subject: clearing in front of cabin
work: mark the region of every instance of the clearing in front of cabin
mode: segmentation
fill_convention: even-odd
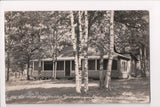
[[[98,86],[99,81],[97,80],[90,80],[89,83],[89,90],[87,94],[81,93],[83,94],[77,94],[75,90],[75,82],[73,79],[69,80],[67,79],[47,80],[29,80],[31,81],[23,80],[14,80],[7,82],[6,91],[6,103],[9,104],[61,104],[69,104],[67,103],[74,104],[81,104],[86,103],[84,104],[111,103],[149,103],[150,101],[150,90],[149,86],[150,86],[149,82],[149,78],[135,78],[131,79],[112,79],[111,84],[111,90],[108,91],[104,90],[100,90]]]

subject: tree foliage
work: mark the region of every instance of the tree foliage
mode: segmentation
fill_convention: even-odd
[[[142,75],[144,75],[145,76],[149,66],[148,64],[149,58],[149,12],[147,11],[119,11],[115,12],[115,20],[118,22],[125,24],[130,31],[131,35],[129,39],[129,44],[131,49],[130,52],[138,56],[139,56],[139,60],[141,64],[141,69]]]
[[[72,30],[70,15],[70,11],[25,11],[27,12],[19,11],[15,11],[11,12],[5,12],[5,48],[9,55],[6,55],[8,59],[6,62],[8,62],[8,68],[10,63],[12,65],[17,65],[21,68],[24,68],[27,63],[28,72],[29,74],[30,63],[32,59],[52,58],[55,60],[58,54],[62,51],[64,47],[69,46],[73,46]],[[140,59],[147,59],[149,55],[149,15],[148,11],[115,11],[114,16],[114,49],[119,53],[132,53],[136,55],[140,55],[139,49],[142,49],[142,53],[144,57]],[[85,22],[85,13],[81,11],[81,17],[79,17],[78,11],[74,11],[73,14],[75,36],[77,39],[76,43],[78,44],[77,47],[79,54],[83,54],[84,49],[83,45],[85,44],[85,33],[88,28],[88,47],[94,48],[98,52],[101,57],[101,64],[103,63],[102,58],[103,60],[103,55],[107,54],[110,50],[110,25],[111,25],[110,20],[110,11],[87,11],[88,24],[87,28]],[[100,66],[100,71],[102,71],[104,67]],[[10,62],[11,58],[13,60]],[[81,31],[80,28],[80,24],[81,26]]]

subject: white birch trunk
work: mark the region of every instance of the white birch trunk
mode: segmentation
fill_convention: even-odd
[[[52,72],[52,79],[54,79],[54,67],[55,69],[54,59],[51,60],[53,60],[52,63],[53,61],[52,69],[53,67]]]
[[[78,59],[77,46],[77,40],[75,36],[75,27],[74,20],[73,11],[70,11],[71,22],[71,26],[72,28],[71,29],[72,33],[73,47],[74,52],[75,56],[75,69],[76,83],[76,91],[77,93],[81,93],[81,88],[79,78],[79,72],[78,63]]]
[[[107,70],[105,80],[105,88],[108,89],[109,89],[109,85],[111,78],[112,64],[113,59],[114,47],[114,12],[112,9],[110,19],[110,42],[109,51],[108,56],[109,54],[108,59]]]
[[[86,10],[85,12],[85,31],[84,44],[84,92],[86,93],[88,90],[88,15]]]
[[[79,27],[78,25],[79,29],[79,37],[80,35],[79,39],[81,39],[77,41],[81,42],[79,44],[76,44],[79,46],[79,50],[77,50],[78,54],[78,58],[79,62],[78,65],[79,63],[79,82],[80,88],[81,88],[82,80],[82,66],[80,54],[79,52],[82,52],[82,44],[81,40],[82,42],[82,21],[81,23],[82,12],[80,11],[78,11],[78,17]],[[77,38],[78,38],[78,37],[77,36]],[[81,89],[80,89],[80,90],[81,90]]]

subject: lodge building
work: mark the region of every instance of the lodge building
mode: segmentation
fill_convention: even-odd
[[[71,47],[65,47],[58,56],[57,59],[57,67],[56,76],[57,78],[70,77],[74,77],[75,75],[75,65],[74,61],[73,48]],[[113,56],[114,58],[112,64],[112,70],[111,77],[114,78],[128,78],[130,72],[134,72],[135,68],[135,65],[136,61],[132,59],[132,57],[128,55],[124,55],[116,53],[114,53]],[[93,49],[88,48],[88,74],[89,78],[99,78],[100,61],[100,57],[99,52],[97,52]],[[43,58],[45,59],[41,59],[41,68],[40,77],[43,78],[50,78],[52,77],[53,63],[52,58]],[[32,71],[30,74],[32,77],[37,78],[38,76],[38,59],[34,59],[36,60],[32,60]],[[106,73],[107,68],[108,56],[107,54],[103,56],[104,59],[103,64],[103,68],[105,71]],[[84,65],[84,64],[82,60],[84,60],[84,58],[83,56],[79,56],[81,57],[82,65],[82,71],[83,73]]]

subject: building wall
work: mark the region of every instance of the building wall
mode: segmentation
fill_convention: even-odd
[[[44,70],[46,71],[41,71],[40,77],[43,78],[51,78],[52,76],[52,72],[54,71],[50,70]],[[56,75],[56,76],[60,78],[61,77],[65,77],[65,73],[64,70],[57,70]],[[34,70],[34,71],[31,76],[37,78],[38,78],[38,70]]]
[[[98,79],[99,77],[99,71],[97,70],[98,71],[94,70],[89,70],[88,73],[89,78],[93,78]],[[43,77],[50,78],[52,77],[52,71],[42,71],[40,77],[45,78]],[[120,74],[119,73],[117,70],[112,70],[111,77],[114,78],[118,78]],[[65,77],[65,72],[63,71],[57,71],[56,76],[58,78]],[[38,72],[36,69],[32,74],[31,76],[34,77],[38,78]],[[70,75],[70,77],[74,77],[75,76],[75,72],[73,70]],[[106,73],[106,70],[105,71]]]
[[[130,72],[131,66],[130,67],[131,63],[130,60],[128,60],[120,59],[119,62],[119,69],[120,67],[119,72],[119,78],[128,78],[129,76],[129,74],[131,71]]]

